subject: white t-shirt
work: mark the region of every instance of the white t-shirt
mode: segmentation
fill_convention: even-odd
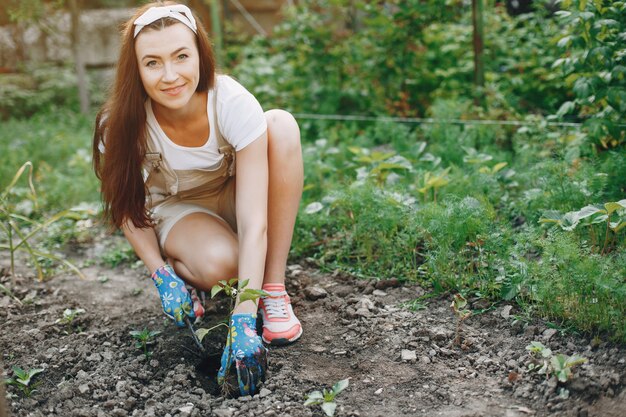
[[[244,148],[262,135],[267,129],[266,119],[262,108],[256,98],[239,83],[227,75],[218,75],[216,79],[217,89],[217,122],[219,130],[226,141],[238,151]],[[213,115],[213,108],[215,88],[208,91],[207,112],[210,128],[209,139],[200,147],[189,147],[177,145],[169,139],[158,123],[152,110],[151,99],[147,100],[145,105],[147,116],[147,140],[158,142],[163,150],[162,158],[166,160],[172,169],[177,170],[204,169],[212,169],[218,166],[223,156],[219,151],[215,130],[212,126],[214,120]]]

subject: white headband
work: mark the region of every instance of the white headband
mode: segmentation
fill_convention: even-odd
[[[197,29],[196,22],[189,8],[184,5],[171,5],[173,6],[153,7],[149,9],[134,21],[134,37],[137,37],[138,33],[146,26],[162,18],[167,17],[174,18],[187,26],[195,33],[197,33]]]

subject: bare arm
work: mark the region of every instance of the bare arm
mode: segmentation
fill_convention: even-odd
[[[150,274],[164,264],[164,261],[161,255],[156,234],[153,228],[138,228],[133,225],[132,222],[127,222],[123,225],[122,230],[126,238],[133,248],[137,255],[148,269]]]
[[[236,211],[239,248],[238,271],[240,280],[249,280],[248,288],[255,289],[260,289],[263,283],[267,245],[267,222],[268,178],[267,134],[265,133],[249,145],[237,152],[236,177]],[[235,307],[235,313],[256,313],[257,307],[255,302],[247,301]]]

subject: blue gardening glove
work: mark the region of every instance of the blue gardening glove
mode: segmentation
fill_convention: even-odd
[[[181,327],[185,327],[184,319],[185,315],[191,318],[195,318],[192,300],[183,280],[177,276],[173,269],[169,264],[165,264],[156,270],[151,277],[159,293],[162,304],[163,310],[166,315],[174,320],[177,326]]]
[[[265,378],[267,366],[267,351],[256,331],[256,314],[235,314],[232,315],[225,348],[221,360],[221,367],[218,373],[218,384],[223,386],[228,379],[228,375],[234,362],[236,369],[240,395],[252,395],[256,394]]]

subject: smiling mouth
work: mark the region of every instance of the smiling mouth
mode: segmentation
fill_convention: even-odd
[[[164,93],[168,95],[177,95],[185,86],[185,84],[175,87],[164,89],[160,90]]]

